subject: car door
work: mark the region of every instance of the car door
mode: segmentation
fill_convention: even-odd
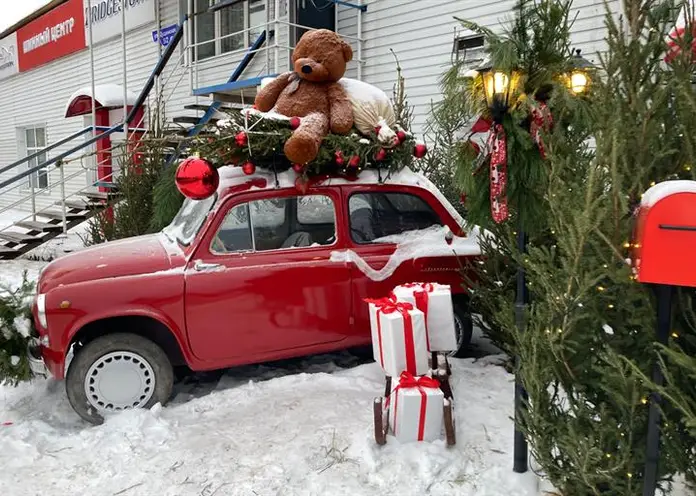
[[[387,296],[396,285],[411,282],[423,278],[420,270],[416,270],[413,260],[397,264],[391,259],[397,248],[396,243],[374,242],[380,238],[390,236],[443,224],[441,218],[431,205],[418,194],[400,189],[390,190],[382,185],[370,188],[356,189],[346,196],[350,248],[357,256],[351,265],[352,293],[356,330],[369,336],[369,319],[368,306],[364,303],[364,298],[381,298]]]
[[[301,348],[327,347],[346,338],[350,330],[350,274],[348,265],[330,262],[330,254],[339,241],[336,228],[341,193],[337,190],[327,190],[300,197],[295,190],[254,192],[239,196],[220,209],[217,220],[206,233],[186,272],[186,315],[189,340],[194,354],[203,360],[227,360],[238,363],[279,358],[302,353]]]

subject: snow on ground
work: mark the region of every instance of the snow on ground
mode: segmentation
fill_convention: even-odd
[[[400,445],[391,437],[385,447],[378,447],[373,441],[372,400],[383,390],[383,377],[375,362],[347,369],[337,366],[333,361],[293,370],[245,367],[228,371],[210,395],[174,403],[162,409],[131,411],[109,418],[102,426],[88,427],[71,411],[61,382],[38,380],[15,388],[0,386],[0,436],[3,495],[58,494],[104,494],[221,495],[277,495],[456,494],[496,496],[538,495],[536,478],[532,473],[514,474],[511,468],[512,429],[511,414],[513,391],[512,377],[488,357],[475,362],[471,359],[452,360],[458,444],[448,449],[443,441]]]

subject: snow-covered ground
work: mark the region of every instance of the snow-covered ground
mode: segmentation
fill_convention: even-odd
[[[110,418],[100,427],[87,427],[69,407],[61,382],[39,380],[15,388],[0,387],[0,462],[3,495],[77,494],[196,495],[278,495],[455,494],[499,496],[539,495],[534,474],[514,474],[511,468],[512,424],[510,420],[513,392],[512,377],[490,357],[478,360],[452,360],[458,443],[449,449],[443,441],[399,446],[394,437],[382,448],[373,443],[372,400],[383,391],[383,377],[375,363],[342,369],[331,355],[307,360],[294,368],[260,366],[229,370],[216,384],[212,393],[190,399],[181,392],[167,408],[126,412]]]

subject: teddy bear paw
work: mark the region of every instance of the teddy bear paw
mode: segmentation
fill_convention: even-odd
[[[293,163],[304,164],[309,162],[315,159],[318,153],[321,140],[308,133],[300,132],[295,132],[286,142],[284,146],[284,152],[287,158]]]

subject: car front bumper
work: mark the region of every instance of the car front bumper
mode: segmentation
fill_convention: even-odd
[[[41,348],[38,339],[33,339],[30,343],[28,349],[28,358],[31,371],[36,376],[48,377],[49,371],[45,363],[41,353]]]

